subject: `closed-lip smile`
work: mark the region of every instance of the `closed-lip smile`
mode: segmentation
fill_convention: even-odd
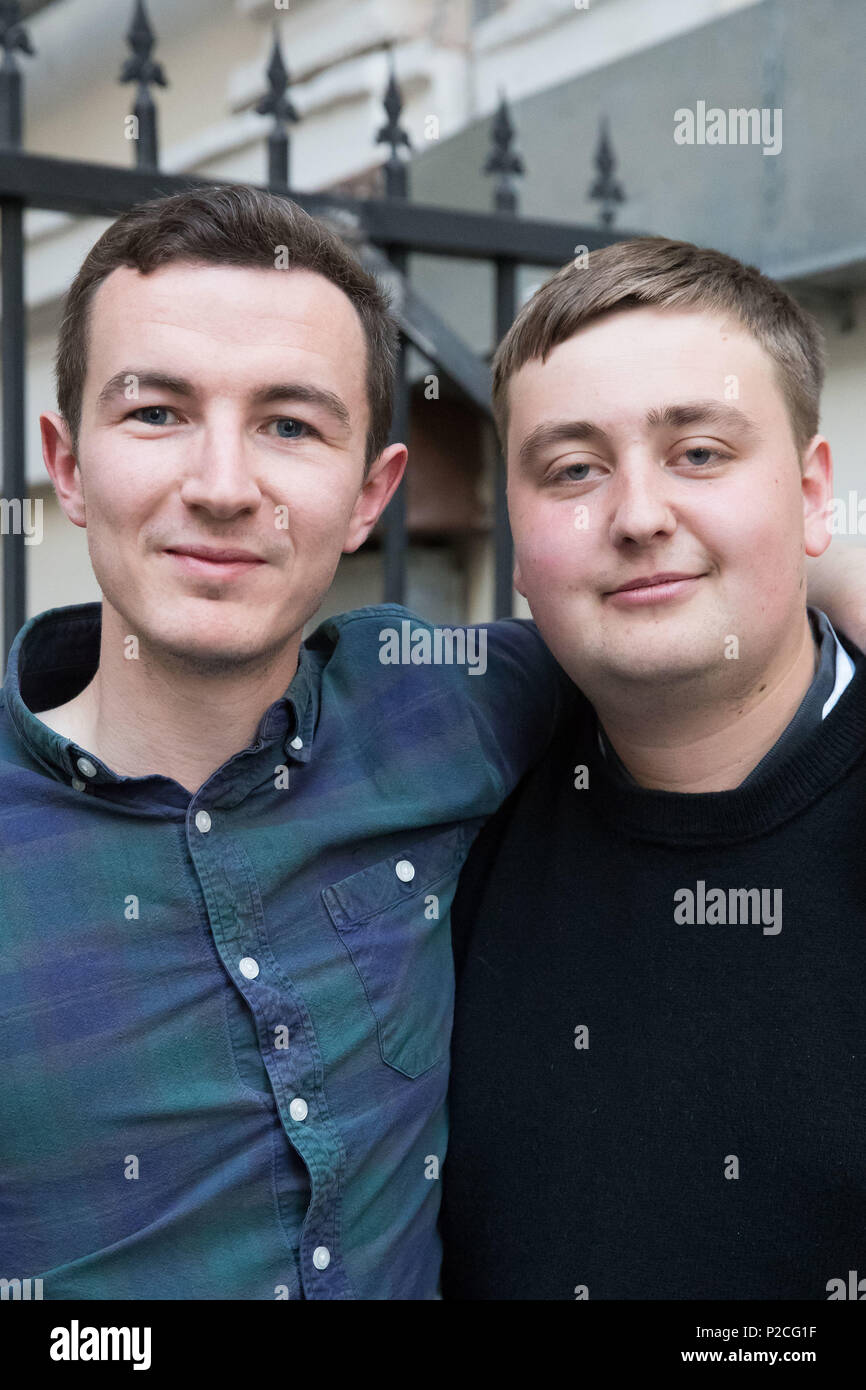
[[[630,590],[644,588],[683,581],[701,577],[701,575],[676,572],[665,572],[648,576],[635,578],[627,581],[616,589],[608,592],[619,593]]]
[[[214,548],[201,546],[166,547],[167,553],[183,556],[218,564],[243,563],[264,563],[261,557],[252,552],[236,548]]]
[[[704,573],[660,572],[652,575],[636,577],[627,581],[618,588],[603,594],[604,599],[615,607],[634,609],[646,608],[653,609],[688,598],[694,591]]]

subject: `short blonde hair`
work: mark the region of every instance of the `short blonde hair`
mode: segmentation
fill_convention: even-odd
[[[820,325],[784,288],[761,272],[717,250],[657,236],[626,239],[591,252],[582,270],[570,262],[555,273],[525,304],[497,350],[492,363],[494,420],[504,450],[507,444],[509,379],[526,363],[539,358],[543,363],[551,351],[592,321],[609,312],[647,306],[698,309],[736,318],[774,360],[799,456],[819,429],[820,396],[825,374],[825,339]]]

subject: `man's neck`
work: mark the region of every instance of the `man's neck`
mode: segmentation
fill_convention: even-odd
[[[301,633],[294,634],[274,656],[253,667],[239,667],[215,673],[142,649],[136,659],[126,659],[123,618],[103,601],[99,666],[90,684],[69,702],[37,715],[45,724],[92,753],[119,775],[136,777],[157,774],[171,778],[193,794],[228,758],[249,745],[267,708],[284,694],[297,668]]]
[[[668,687],[653,701],[652,693],[642,689],[632,711],[622,704],[602,709],[603,703],[595,702],[602,726],[622,763],[640,786],[683,793],[703,793],[729,790],[739,786],[779,739],[804,699],[816,672],[818,654],[806,614],[797,639],[751,682],[750,689],[720,696],[710,689],[704,702],[695,693],[677,698]]]

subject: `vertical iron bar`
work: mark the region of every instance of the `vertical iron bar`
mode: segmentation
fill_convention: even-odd
[[[156,116],[156,108],[148,87],[143,83],[139,83],[133,114],[136,120],[139,134],[136,147],[137,153],[137,167],[144,169],[158,169],[158,146]]]
[[[384,513],[384,601],[404,604],[406,595],[408,538],[407,531],[406,483],[405,475]],[[395,382],[394,409],[390,441],[408,443],[409,423],[409,389],[407,367],[407,344],[401,333]],[[408,254],[402,251],[392,250],[389,257],[397,270],[404,277],[408,270]]]
[[[494,541],[495,547],[494,618],[510,617],[513,612],[513,545],[507,507],[507,470],[503,451],[497,447],[497,458],[494,479]],[[496,260],[495,264],[496,284],[496,342],[500,343],[513,322],[516,309],[516,264],[511,261]]]
[[[2,64],[0,64],[0,146],[7,148],[19,148],[22,140],[22,113],[21,74],[11,50],[4,47]]]
[[[483,169],[485,175],[494,176],[494,207],[498,213],[513,217],[518,211],[517,179],[525,173],[525,164],[515,145],[515,131],[505,93],[501,90],[499,105],[491,123],[491,148]],[[497,447],[494,477],[494,618],[510,617],[513,612],[513,546],[507,507],[507,476],[506,463],[502,450]],[[513,323],[516,310],[516,262],[497,258],[495,262],[495,341],[499,344]]]
[[[404,201],[409,195],[408,162],[400,156],[402,150],[411,150],[410,139],[400,122],[402,111],[402,98],[396,76],[393,50],[388,48],[389,76],[384,99],[387,120],[376,136],[376,144],[383,143],[390,147],[390,155],[384,166],[385,197]],[[406,594],[408,541],[407,526],[406,482],[404,477],[386,509],[384,516],[384,597],[386,602],[404,603]],[[397,366],[391,441],[408,443],[410,416],[406,341],[401,335]],[[386,251],[394,267],[405,280],[408,275],[408,253],[400,248],[386,247]]]
[[[2,328],[0,334],[2,369],[3,502],[3,520],[9,524],[3,542],[3,664],[15,637],[26,620],[26,584],[27,574],[23,511],[26,499],[25,430],[25,340],[23,200],[15,198],[0,199],[0,235],[2,239],[0,278],[2,301]],[[7,149],[19,149],[22,141],[22,82],[15,55],[17,50],[33,56],[34,48],[20,18],[20,3],[4,0],[0,7],[0,43],[3,53],[0,69],[0,146]],[[14,525],[16,514],[21,516],[21,526]]]
[[[0,232],[2,236],[2,360],[3,426],[3,499],[9,504],[5,510],[5,517],[15,516],[15,499],[23,510],[26,493],[25,460],[25,325],[23,267],[23,202],[17,199],[3,198],[0,216]],[[4,663],[14,638],[26,620],[26,555],[23,524],[19,527],[10,526],[3,540],[3,647]]]
[[[275,127],[268,134],[268,186],[273,191],[280,189],[288,190],[290,186],[289,141],[286,131]]]

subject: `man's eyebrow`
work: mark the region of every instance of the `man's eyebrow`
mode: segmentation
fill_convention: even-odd
[[[652,409],[647,412],[646,422],[649,427],[670,427],[677,428],[698,424],[716,425],[737,430],[748,440],[760,439],[760,431],[752,419],[737,407],[714,399],[707,399],[667,406],[660,409]]]
[[[320,406],[330,414],[347,430],[351,427],[351,419],[349,409],[337,394],[329,390],[303,383],[279,382],[261,388],[252,394],[251,400],[257,404],[269,404],[284,400]]]
[[[746,440],[758,440],[760,432],[752,420],[735,406],[710,399],[650,409],[645,416],[646,424],[651,428],[678,428],[699,424],[715,425],[737,429]],[[588,420],[559,420],[544,422],[531,431],[521,444],[518,455],[520,463],[526,466],[536,453],[547,447],[566,442],[577,441],[609,443],[609,435],[604,429]]]
[[[524,465],[528,464],[534,455],[546,447],[564,442],[580,440],[606,442],[609,437],[602,428],[584,420],[562,420],[556,421],[544,422],[532,430],[522,442],[518,453],[519,461]]]
[[[250,398],[254,404],[269,404],[281,401],[289,401],[320,406],[335,418],[347,431],[351,425],[350,411],[340,397],[330,390],[298,382],[275,382],[257,389]],[[196,389],[192,382],[184,378],[149,371],[136,372],[130,368],[115,373],[105,384],[97,397],[97,406],[104,405],[118,395],[126,396],[131,385],[140,390],[152,390],[163,391],[179,397],[191,398],[196,395]]]
[[[104,385],[97,398],[96,406],[104,405],[120,394],[134,400],[135,396],[128,396],[129,390],[142,388],[166,391],[174,395],[190,397],[195,394],[193,385],[185,379],[154,372],[137,372],[131,368],[126,368],[115,373]]]

